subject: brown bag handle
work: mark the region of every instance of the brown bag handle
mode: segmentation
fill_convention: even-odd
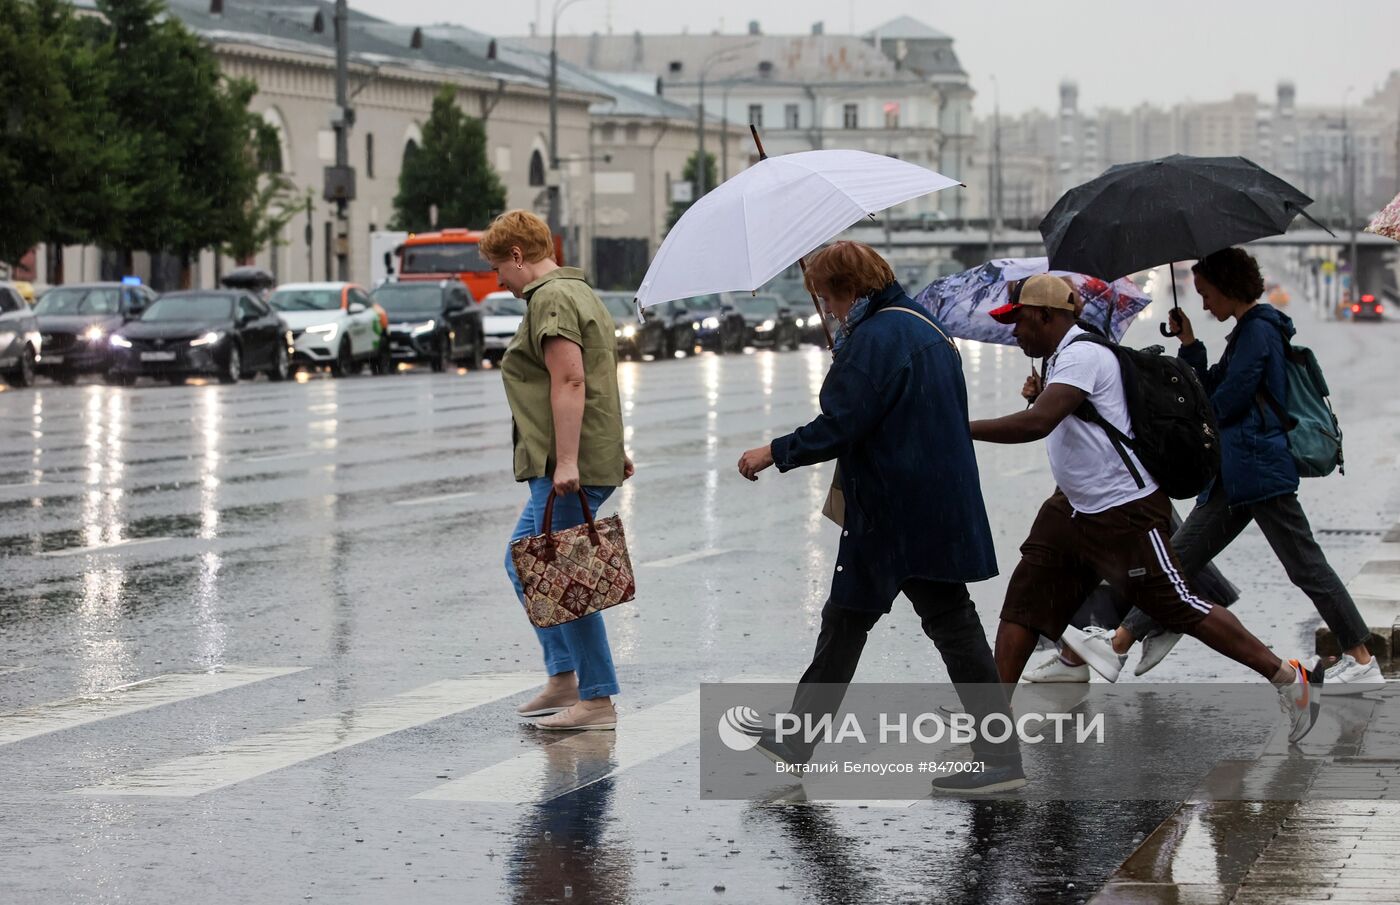
[[[590,539],[595,546],[601,546],[601,542],[585,492],[580,488],[578,494],[587,525]],[[557,494],[552,488],[547,501],[544,518],[545,523],[544,530],[547,545],[551,550],[555,547],[552,528],[552,521],[554,505]]]

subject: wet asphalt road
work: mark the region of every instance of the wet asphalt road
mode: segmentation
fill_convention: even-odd
[[[808,658],[836,547],[835,529],[819,517],[829,466],[745,482],[733,468],[740,452],[809,419],[826,366],[821,350],[622,364],[627,439],[639,474],[614,496],[638,565],[638,599],[606,617],[622,684],[620,732],[565,741],[521,726],[512,713],[539,675],[539,651],[502,572],[503,550],[524,498],[510,473],[510,421],[497,373],[427,374],[230,386],[52,387],[0,392],[0,695],[0,732],[0,899],[7,902],[544,902],[1081,902],[1177,803],[922,802],[900,809],[828,805],[765,806],[698,800],[694,739],[655,739],[627,749],[628,721],[709,681],[754,674],[797,676]],[[1347,579],[1400,508],[1394,326],[1320,323],[1295,310],[1329,376],[1348,440],[1349,477],[1305,484],[1303,500],[1336,569]],[[972,589],[990,629],[1023,532],[1051,483],[1041,446],[978,448],[1003,576]],[[1316,616],[1251,529],[1220,561],[1246,595],[1235,610],[1266,642],[1307,654]],[[858,678],[867,681],[945,681],[945,672],[905,604],[873,632]],[[1027,363],[1018,350],[963,344],[974,417],[1014,410]],[[1171,681],[1249,677],[1189,640],[1152,677]],[[156,681],[84,703],[72,700],[144,680]],[[1145,344],[1156,323],[1148,319],[1128,339]]]

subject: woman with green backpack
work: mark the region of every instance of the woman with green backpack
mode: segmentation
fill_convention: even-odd
[[[1370,632],[1344,585],[1317,544],[1297,496],[1301,464],[1305,475],[1325,474],[1340,462],[1340,434],[1330,440],[1334,449],[1319,451],[1310,439],[1306,450],[1301,436],[1290,444],[1290,430],[1296,428],[1289,397],[1290,384],[1301,398],[1297,376],[1290,380],[1290,356],[1299,357],[1289,342],[1295,331],[1290,318],[1260,300],[1265,286],[1256,260],[1241,248],[1227,248],[1203,258],[1193,266],[1194,281],[1206,311],[1222,322],[1233,317],[1237,324],[1218,363],[1209,367],[1205,345],[1196,339],[1189,318],[1178,308],[1170,313],[1181,342],[1179,357],[1195,369],[1210,396],[1222,437],[1221,474],[1203,494],[1172,542],[1185,575],[1194,575],[1221,552],[1252,522],[1257,524],[1294,584],[1307,594],[1343,649],[1343,656],[1326,672],[1322,690],[1330,694],[1354,694],[1384,685],[1379,666],[1365,646]],[[1135,608],[1114,633],[1092,627],[1065,639],[1098,672],[1116,680],[1121,657],[1137,639],[1144,641],[1144,654],[1134,673],[1140,676],[1158,664],[1182,636],[1164,631],[1145,614]],[[1312,361],[1311,376],[1320,384],[1321,374]]]

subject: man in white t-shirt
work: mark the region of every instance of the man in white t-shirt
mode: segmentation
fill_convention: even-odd
[[[1308,672],[1297,659],[1284,662],[1242,626],[1234,614],[1197,596],[1183,578],[1170,542],[1170,501],[1126,444],[1115,444],[1103,428],[1075,414],[1089,402],[1106,421],[1132,440],[1134,436],[1117,356],[1110,349],[1085,337],[1085,331],[1076,326],[1072,289],[1057,277],[1039,274],[1014,288],[1010,303],[990,312],[998,321],[1015,325],[1014,338],[1028,356],[1048,358],[1046,384],[1030,409],[1000,418],[970,422],[973,440],[1020,444],[1044,439],[1057,489],[1041,508],[1021,549],[1022,557],[1010,579],[998,629],[994,657],[1002,683],[1017,683],[1040,634],[1059,640],[1082,599],[1102,580],[1169,630],[1188,634],[1273,681],[1280,690],[1282,706],[1291,723],[1289,741],[1297,741],[1310,730],[1316,718],[1319,697],[1310,687],[1321,682],[1320,671]]]

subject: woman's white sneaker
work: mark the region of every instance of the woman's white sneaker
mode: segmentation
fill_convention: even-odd
[[[1325,680],[1322,687],[1328,695],[1349,695],[1378,690],[1384,687],[1386,681],[1381,672],[1378,661],[1373,657],[1369,663],[1364,665],[1348,654],[1344,654],[1336,663],[1325,671]]]
[[[1027,672],[1022,677],[1027,683],[1088,683],[1090,679],[1090,671],[1086,664],[1072,665],[1065,663],[1058,653]]]

